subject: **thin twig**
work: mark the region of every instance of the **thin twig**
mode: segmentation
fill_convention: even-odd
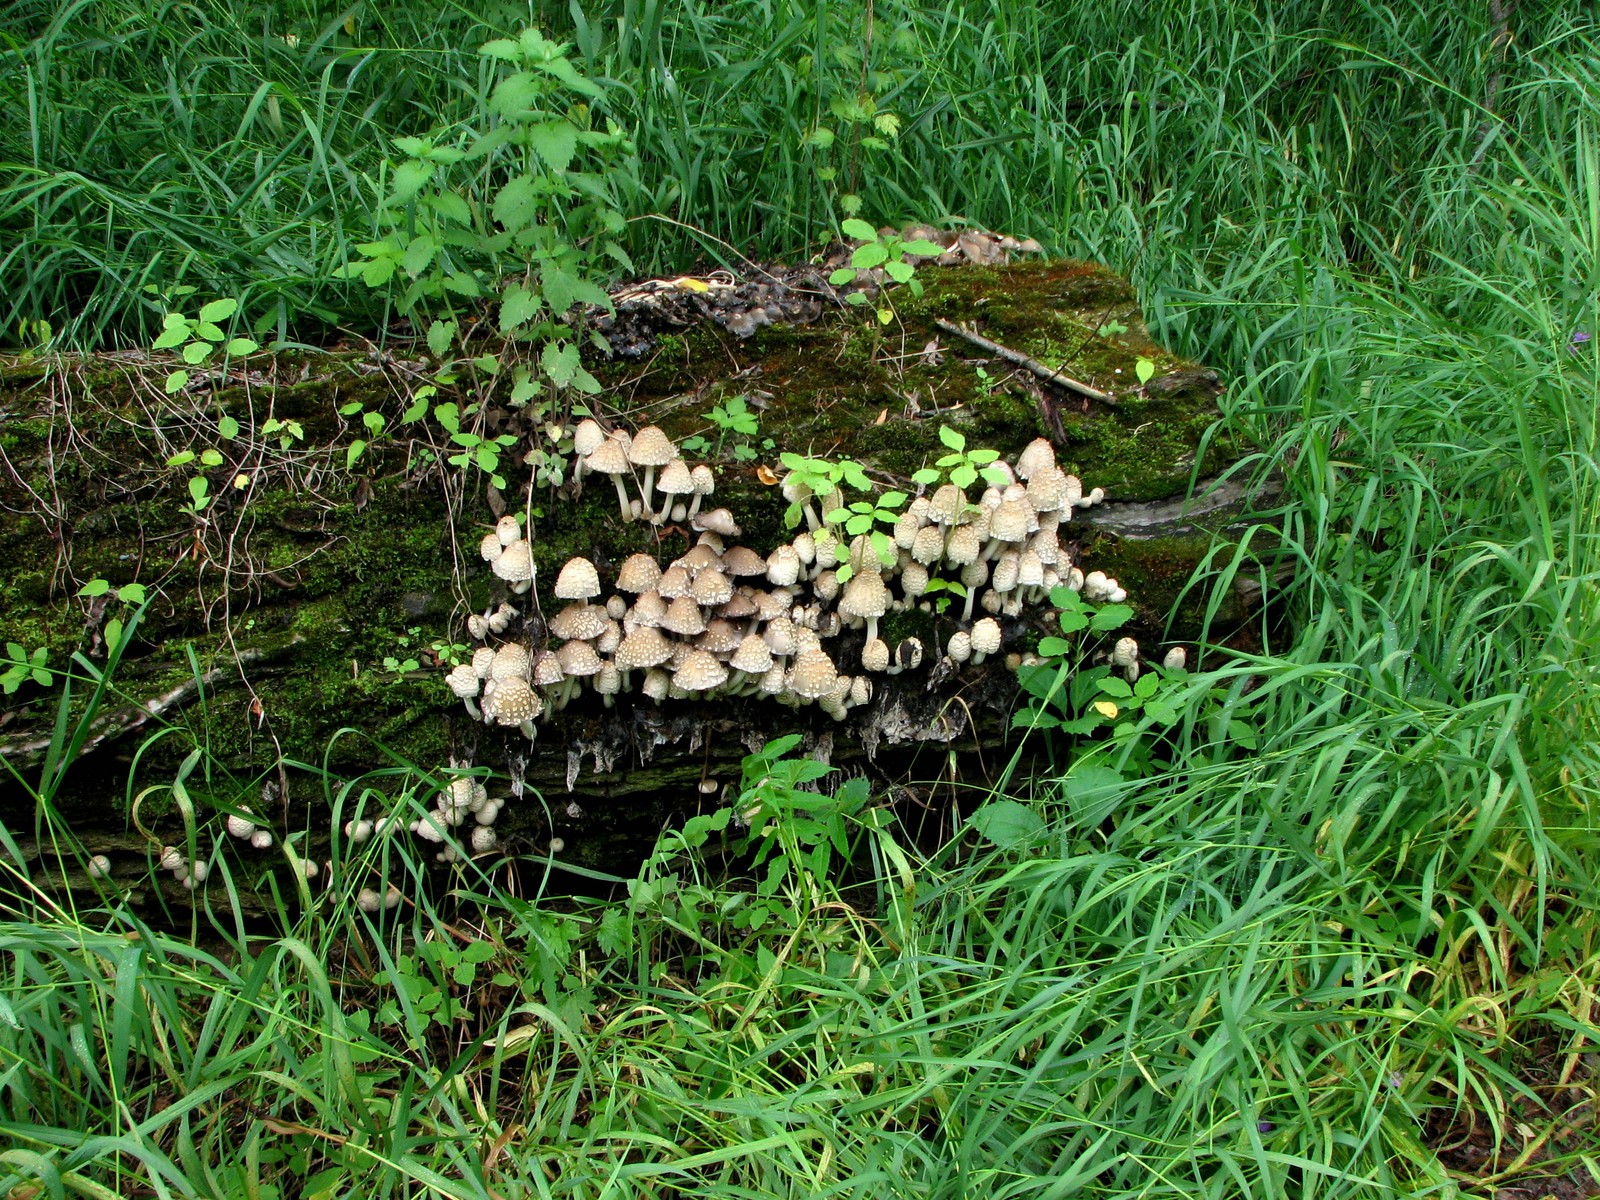
[[[945,319],[939,318],[934,321],[939,329],[963,339],[1013,365],[1028,371],[1045,382],[1081,396],[1109,405],[1117,405],[1116,397],[1064,374],[1020,352],[981,336]]]

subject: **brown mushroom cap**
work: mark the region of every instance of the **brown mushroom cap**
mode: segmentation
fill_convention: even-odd
[[[558,683],[565,677],[557,656],[553,651],[545,650],[535,656],[532,667],[532,680],[535,685],[542,687],[548,687]]]
[[[742,639],[729,661],[729,667],[751,675],[764,674],[772,667],[773,655],[770,648],[760,634],[750,633]]]
[[[718,565],[721,552],[718,548],[707,543],[698,543],[672,564],[680,566],[692,576],[706,568]]]
[[[689,495],[694,491],[692,475],[687,463],[680,458],[674,458],[664,466],[656,481],[656,487],[664,493],[671,495]]]
[[[717,508],[699,513],[691,520],[691,526],[697,530],[709,531],[725,537],[737,537],[742,531],[728,508]]]
[[[665,466],[677,457],[676,447],[659,427],[652,425],[640,429],[634,436],[627,452],[628,461],[636,466],[651,467]]]
[[[603,607],[579,602],[567,605],[550,620],[549,630],[552,635],[567,640],[587,640],[600,637],[607,630],[609,619]]]
[[[617,585],[619,590],[635,595],[654,589],[661,578],[662,571],[655,559],[644,553],[633,554],[623,562],[618,572]]]
[[[494,653],[489,678],[499,681],[517,677],[526,678],[530,672],[531,658],[528,648],[519,643],[508,643],[498,648]]]
[[[746,546],[735,546],[725,550],[721,558],[721,569],[732,577],[749,577],[765,575],[768,563],[758,554]]]
[[[714,607],[727,603],[734,595],[734,586],[731,580],[719,570],[712,568],[707,568],[696,574],[690,585],[690,594],[698,604],[707,607]]]
[[[743,640],[739,630],[726,620],[715,619],[707,623],[706,630],[696,639],[696,646],[717,656],[728,655],[739,647]]]
[[[874,572],[861,572],[852,576],[845,589],[839,604],[839,610],[842,614],[867,619],[875,619],[884,615],[890,601],[890,597],[880,575]]]
[[[563,567],[556,582],[554,593],[557,598],[572,600],[585,600],[599,595],[602,591],[597,571],[593,563],[582,557],[573,557]]]
[[[704,632],[706,626],[701,610],[692,597],[688,595],[683,595],[674,599],[661,621],[661,628],[673,633],[685,636],[694,636]]]
[[[721,685],[728,680],[728,669],[708,651],[696,649],[690,652],[677,667],[673,676],[673,684],[688,692],[706,691]]]
[[[718,616],[728,620],[742,620],[759,614],[759,609],[754,597],[753,590],[746,585],[735,589],[733,596],[718,609]]]
[[[668,601],[654,590],[641,593],[629,611],[626,622],[634,628],[645,627],[659,627],[668,610]]]
[[[662,597],[669,600],[675,600],[688,594],[690,583],[690,572],[680,564],[674,564],[665,570],[657,582],[655,590]]]
[[[830,657],[819,648],[802,652],[787,674],[786,681],[789,689],[797,695],[810,699],[817,699],[830,693],[836,685],[838,677],[835,665]]]
[[[654,627],[642,626],[628,633],[617,648],[615,659],[618,666],[625,670],[654,667],[664,662],[672,656],[673,644]]]

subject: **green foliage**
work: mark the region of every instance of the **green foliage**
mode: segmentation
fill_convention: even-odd
[[[759,457],[759,452],[751,443],[760,433],[759,419],[743,395],[737,395],[709,410],[706,417],[719,432],[714,444],[702,435],[693,435],[680,441],[680,449],[686,453],[720,458],[726,445],[732,437],[731,455],[736,462],[753,462]],[[772,438],[766,438],[760,443],[762,448],[769,451],[776,447]]]
[[[0,694],[13,695],[29,680],[42,687],[49,687],[53,681],[54,676],[47,666],[49,656],[48,647],[39,647],[30,652],[21,644],[8,641],[5,645],[5,656],[0,662],[6,669],[0,673]]]
[[[998,451],[983,448],[971,449],[967,448],[965,435],[947,426],[941,426],[939,432],[940,441],[952,452],[939,458],[933,467],[920,469],[912,475],[912,480],[923,487],[935,486],[945,479],[964,491],[981,479],[987,483],[1002,487],[1010,481],[1004,471],[994,465],[999,456]]]
[[[880,270],[890,283],[906,286],[913,296],[921,297],[924,285],[915,276],[915,266],[907,260],[909,256],[931,257],[943,253],[943,247],[923,239],[904,240],[894,231],[880,232],[868,223],[856,218],[846,218],[841,225],[843,235],[861,242],[852,253],[849,267],[838,268],[828,276],[834,287],[869,280],[869,272]],[[877,316],[880,324],[888,325],[894,318],[887,283],[878,290]],[[863,290],[847,292],[846,299],[850,304],[865,305],[871,301]]]
[[[259,351],[259,344],[246,336],[229,337],[221,325],[237,315],[239,302],[229,297],[212,301],[201,307],[195,317],[189,317],[177,312],[168,312],[163,320],[163,331],[151,345],[154,350],[175,349],[186,367],[197,367],[208,363],[220,346],[225,358],[244,357]],[[178,392],[188,383],[190,374],[188,369],[177,369],[169,374],[164,388],[169,395]],[[156,291],[151,284],[147,290]]]

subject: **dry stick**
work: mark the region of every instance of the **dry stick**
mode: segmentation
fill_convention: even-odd
[[[1026,370],[1046,382],[1078,395],[1113,406],[1119,402],[1112,395],[1070,377],[1020,352],[981,336],[945,319],[935,319],[935,325],[941,330],[964,339],[984,350],[1016,366]]]

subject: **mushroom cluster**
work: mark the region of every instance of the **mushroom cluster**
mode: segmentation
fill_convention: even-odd
[[[1059,468],[1050,442],[1038,438],[1011,464],[995,463],[996,481],[975,501],[952,482],[913,499],[894,528],[891,554],[866,535],[843,539],[813,507],[811,493],[793,477],[784,481],[785,495],[807,514],[807,530],[764,555],[735,541],[741,530],[727,509],[701,510],[714,485],[707,467],[686,465],[662,430],[650,425],[631,437],[586,420],[577,428],[575,478],[595,472],[613,477],[623,519],[684,520],[699,534],[691,549],[665,566],[642,552],[621,562],[608,596],[595,563],[580,557],[567,561],[554,584],[554,598],[565,602],[547,622],[553,645],[539,649],[516,639],[486,644],[510,625],[509,604],[472,619],[468,628],[483,645],[447,674],[447,683],[474,719],[519,729],[532,740],[541,717],[560,710],[587,687],[610,708],[620,693],[637,691],[655,702],[722,696],[768,697],[789,705],[815,704],[837,719],[873,697],[873,676],[917,669],[943,659],[948,674],[1005,652],[1008,622],[1048,607],[1051,590],[1065,585],[1097,603],[1119,603],[1127,593],[1104,572],[1079,570],[1058,538],[1061,524],[1105,496]],[[933,611],[936,580],[965,590],[957,631],[931,652],[914,636],[889,645],[879,625],[891,613],[917,607]],[[514,551],[529,564],[510,585],[531,577],[531,560],[515,518],[506,517],[482,542],[498,576],[511,579],[499,566]],[[842,673],[839,654],[828,649],[846,631],[861,631],[858,673]],[[1123,638],[1112,660],[1128,673],[1137,673],[1137,645]],[[638,497],[629,497],[622,477],[643,469]],[[835,497],[821,497],[823,514],[843,506]]]

